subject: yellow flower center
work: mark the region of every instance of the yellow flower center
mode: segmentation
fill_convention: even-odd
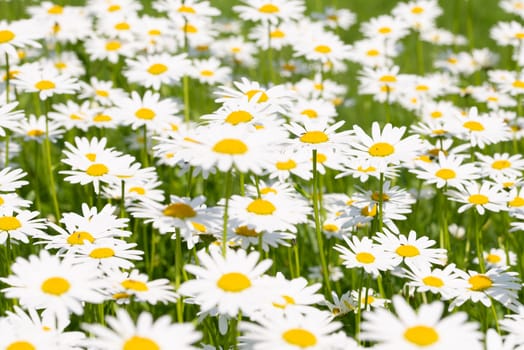
[[[155,63],[149,67],[147,71],[151,74],[154,75],[159,75],[167,71],[168,69],[169,68],[165,65],[160,63]]]
[[[91,258],[98,259],[103,259],[113,257],[115,254],[114,250],[110,248],[102,247],[104,248],[97,248],[93,249],[89,255]]]
[[[515,38],[520,39],[524,39],[524,34],[523,32],[519,32],[515,34]]]
[[[65,279],[61,277],[52,277],[47,279],[43,282],[41,286],[41,290],[45,293],[53,295],[59,296],[65,293],[69,290],[71,286],[69,282]]]
[[[55,84],[51,81],[47,80],[41,80],[35,84],[35,88],[39,90],[47,90],[55,88]]]
[[[101,114],[97,114],[93,119],[94,122],[108,122],[112,120],[112,119],[109,115]]]
[[[305,132],[300,138],[300,141],[304,143],[316,144],[323,143],[324,143],[330,140],[327,134],[322,131],[307,131],[309,132]]]
[[[248,147],[245,143],[238,139],[223,139],[215,144],[212,149],[214,152],[223,154],[234,155],[239,155],[244,154],[248,151]]]
[[[205,225],[195,222],[191,222],[192,225],[195,230],[201,233],[206,233],[207,231],[207,229]]]
[[[403,257],[414,257],[420,255],[420,252],[418,248],[412,245],[401,245],[396,249],[396,253],[399,255]]]
[[[262,199],[254,199],[247,207],[247,211],[258,215],[271,215],[276,209],[276,208],[270,201]]]
[[[256,230],[252,229],[245,225],[235,228],[235,233],[238,235],[248,237],[258,237],[259,233]]]
[[[126,22],[120,22],[115,25],[115,29],[118,30],[125,31],[123,30],[128,30],[130,29],[130,25]]]
[[[315,335],[311,332],[305,329],[299,328],[293,328],[286,331],[282,334],[282,338],[289,344],[302,348],[313,346],[317,344],[317,339]]]
[[[323,54],[327,54],[331,52],[332,51],[330,47],[326,45],[317,45],[314,50],[319,53]]]
[[[365,264],[369,264],[374,262],[375,261],[375,257],[371,253],[363,252],[359,252],[361,253],[357,253],[355,257],[358,262]]]
[[[440,118],[443,116],[443,113],[439,111],[435,111],[431,113],[430,116],[435,119]]]
[[[475,121],[468,121],[464,123],[463,126],[464,127],[472,131],[482,131],[485,129],[483,125],[479,122]]]
[[[109,96],[109,92],[106,90],[97,90],[96,89],[95,94],[101,97],[107,97]]]
[[[52,5],[47,11],[48,14],[62,14],[63,12],[63,7],[58,5]]]
[[[310,118],[316,118],[318,117],[318,113],[315,110],[311,109],[305,109],[299,114],[304,115],[305,115]]]
[[[12,31],[8,30],[0,30],[0,44],[6,43],[9,42],[15,38],[15,34]]]
[[[384,193],[380,194],[380,192],[376,191],[371,194],[371,199],[377,202],[378,202],[381,200],[384,202],[389,200],[391,198],[386,194]]]
[[[483,205],[488,203],[489,202],[489,198],[487,196],[480,194],[473,194],[475,195],[470,195],[468,199],[469,203],[477,205]]]
[[[378,157],[385,157],[390,155],[394,153],[396,151],[395,150],[394,146],[388,143],[384,142],[378,142],[369,147],[368,152],[371,156]]]
[[[339,228],[337,225],[331,224],[324,224],[323,226],[323,230],[329,232],[338,232]]]
[[[440,287],[444,286],[444,283],[442,279],[438,277],[432,276],[428,276],[424,278],[423,277],[422,281],[424,284],[428,286],[440,288]]]
[[[378,32],[381,34],[387,34],[391,32],[392,31],[390,27],[383,27],[379,28]]]
[[[191,218],[196,216],[197,214],[196,212],[191,206],[184,203],[170,203],[163,211],[163,215],[177,218],[182,219]]]
[[[456,174],[454,170],[447,168],[440,168],[434,175],[442,179],[447,180],[452,179],[456,177]]]
[[[372,217],[376,216],[377,212],[377,205],[375,204],[370,208],[367,206],[361,209],[361,214],[364,216]]]
[[[491,96],[487,98],[487,101],[494,102],[498,102],[499,99],[495,96]]]
[[[158,36],[162,34],[160,30],[156,29],[152,29],[148,31],[148,34],[152,36]]]
[[[109,12],[115,12],[120,10],[121,8],[121,6],[119,5],[112,5],[107,8],[108,13]]]
[[[10,216],[3,216],[5,217],[0,217],[0,231],[9,231],[18,229],[18,228],[22,227],[21,223],[16,217]]]
[[[260,103],[262,103],[268,101],[269,97],[268,96],[264,91],[255,89],[254,90],[250,90],[245,93],[245,94],[248,98],[248,101],[252,101],[251,100],[255,95],[260,94],[258,101],[255,102]]]
[[[294,298],[291,297],[283,294],[282,299],[284,299],[284,303],[279,303],[273,302],[272,305],[278,308],[285,309],[287,305],[292,305],[296,304]]]
[[[106,51],[115,51],[121,48],[121,43],[118,41],[108,41],[105,46]]]
[[[201,76],[208,77],[210,77],[214,76],[214,72],[210,70],[203,70],[200,72]]]
[[[109,171],[109,169],[103,164],[97,163],[91,165],[86,169],[86,173],[91,176],[102,176],[108,173]]]
[[[492,168],[495,169],[500,170],[508,168],[511,166],[511,162],[507,160],[497,160],[492,163]]]
[[[240,292],[251,287],[251,282],[248,276],[242,273],[236,272],[224,273],[217,282],[217,286],[221,289],[227,292],[231,292],[235,293]]]
[[[240,110],[238,111],[234,111],[229,114],[225,119],[225,122],[230,123],[228,124],[236,125],[240,123],[245,123],[251,121],[253,118],[252,114],[246,111]]]
[[[483,291],[490,288],[493,284],[492,280],[488,277],[484,275],[479,274],[469,278],[468,281],[470,285],[470,290],[475,291]]]
[[[372,166],[370,166],[366,168],[364,168],[360,166],[358,166],[357,171],[363,172],[366,173],[376,171],[376,168]]]
[[[258,11],[263,13],[270,14],[278,13],[279,12],[279,8],[276,5],[272,4],[264,4],[263,6],[259,7]]]
[[[488,254],[486,258],[486,259],[489,263],[494,264],[499,263],[501,261],[501,257],[499,255],[495,254]]]
[[[384,75],[378,80],[381,82],[392,83],[397,82],[397,80],[395,76],[391,75]]]
[[[289,161],[284,161],[276,162],[276,168],[279,170],[290,170],[296,168],[297,165],[296,162],[291,159],[287,160]]]
[[[85,154],[85,157],[92,162],[94,162],[96,159],[96,154],[94,153],[89,153]]]
[[[516,197],[508,203],[508,206],[513,207],[519,207],[524,206],[524,198],[518,196]]]
[[[32,345],[32,344],[26,341],[17,341],[10,344],[6,347],[6,350],[36,350],[36,347]]]
[[[191,24],[187,23],[188,24],[184,25],[183,30],[185,33],[193,33],[193,34],[198,32],[198,28]]]
[[[27,136],[34,137],[38,137],[42,136],[45,132],[43,130],[37,129],[32,129],[27,132]]]
[[[447,131],[443,129],[434,129],[436,130],[432,130],[432,134],[437,135],[442,135],[446,133]]]
[[[513,82],[512,86],[515,88],[520,88],[520,89],[524,88],[524,81],[518,80],[517,80]]]
[[[411,11],[414,14],[420,14],[424,12],[424,8],[417,6],[416,6],[412,8]]]
[[[451,64],[455,64],[459,62],[458,61],[456,58],[451,57],[447,59],[447,62]]]
[[[133,336],[130,338],[124,343],[123,350],[160,350],[161,348],[156,342],[149,338],[137,336]]]
[[[135,112],[135,116],[140,119],[146,120],[150,120],[154,119],[156,114],[155,113],[154,111],[148,108],[140,108]]]
[[[189,13],[194,14],[196,13],[195,9],[189,6],[188,6],[183,5],[179,7],[177,11],[181,13]]]
[[[85,240],[90,241],[88,242],[92,243],[96,240],[95,239],[89,232],[83,231],[74,231],[67,239],[67,243],[71,245],[83,245]]]
[[[276,29],[270,33],[270,37],[273,38],[279,38],[277,39],[283,38],[285,37],[285,33],[282,31],[278,29]]]
[[[420,326],[409,327],[404,333],[404,338],[408,341],[419,346],[428,346],[437,342],[439,338],[439,336],[435,329],[427,326],[419,325]]]
[[[67,64],[65,62],[59,61],[61,62],[57,62],[54,64],[55,68],[56,68],[60,70],[67,68]]]
[[[149,289],[146,283],[136,280],[130,279],[128,279],[121,282],[121,284],[123,288],[141,292],[144,291],[148,291]]]
[[[365,53],[369,56],[373,56],[371,57],[377,56],[381,53],[379,51],[375,49],[370,49],[372,50],[369,50]]]
[[[416,85],[416,90],[419,91],[428,91],[429,89],[430,88],[426,85],[418,85],[417,87]]]
[[[361,303],[364,304],[371,305],[375,300],[376,299],[372,296],[368,296],[366,297],[368,298],[364,297],[361,299]]]
[[[135,193],[139,195],[143,195],[147,192],[146,191],[143,187],[133,187],[129,189],[129,192]]]

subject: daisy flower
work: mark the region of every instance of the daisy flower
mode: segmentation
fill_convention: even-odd
[[[72,259],[67,257],[62,260],[58,257],[50,255],[46,250],[42,250],[39,255],[31,255],[28,260],[18,257],[11,267],[12,275],[0,280],[9,286],[2,290],[7,298],[19,298],[20,305],[26,308],[44,309],[44,313],[56,318],[60,324],[67,324],[70,312],[81,316],[85,309],[84,302],[95,303],[100,303],[104,301],[104,296],[100,293],[100,289],[104,283],[99,272],[95,267],[84,264],[76,264]]]
[[[221,61],[214,57],[198,60],[193,60],[193,61],[189,70],[189,74],[194,78],[198,80],[202,83],[211,85],[218,84],[223,84],[230,80],[231,73],[231,69],[228,67],[221,66]]]
[[[458,296],[452,302],[449,308],[450,310],[465,303],[466,301],[470,300],[475,303],[480,301],[484,306],[489,308],[492,304],[492,300],[498,301],[505,307],[515,312],[522,306],[519,300],[518,293],[522,287],[520,280],[516,272],[507,271],[507,267],[500,268],[496,267],[490,269],[484,273],[479,273],[475,271],[470,271],[466,272],[460,271],[461,278],[467,282],[467,286],[459,290]]]
[[[419,169],[412,169],[411,172],[417,175],[418,179],[422,179],[429,184],[436,184],[437,188],[441,188],[445,186],[460,188],[469,181],[479,178],[481,173],[475,164],[461,164],[465,161],[463,156],[450,154],[446,156],[444,152],[439,151],[438,156],[438,162],[417,162],[416,164]]]
[[[344,292],[339,298],[336,292],[332,291],[333,302],[326,300],[324,301],[325,305],[329,308],[334,317],[343,316],[351,312],[355,309],[353,299],[351,295],[351,291]],[[358,295],[357,298],[358,300]]]
[[[270,247],[276,248],[280,246],[284,246],[288,247],[291,245],[288,241],[297,237],[293,234],[288,232],[276,231],[258,231],[245,225],[242,225],[228,230],[228,242],[240,245],[243,249],[247,249],[251,246],[257,246],[261,244],[264,251],[268,252]]]
[[[145,56],[138,56],[137,60],[129,59],[126,60],[127,70],[123,73],[129,81],[155,90],[159,90],[162,84],[174,84],[179,82],[183,75],[186,75],[191,66],[186,54],[172,55],[164,53]]]
[[[343,43],[341,39],[336,34],[329,32],[322,32],[311,35],[307,35],[294,43],[293,42],[294,56],[304,56],[306,60],[315,61],[326,63],[336,64],[348,59],[350,57],[351,47]]]
[[[378,39],[384,41],[395,42],[408,34],[408,23],[395,17],[387,15],[383,15],[376,17],[372,18],[368,21],[361,24],[360,30],[367,38],[371,38]]]
[[[351,303],[353,304],[353,310],[358,308],[361,310],[365,310],[369,307],[375,308],[376,307],[385,307],[390,301],[390,300],[377,297],[376,291],[371,288],[363,287],[360,293],[356,290],[351,291],[350,295],[351,299]],[[359,304],[359,293],[360,295],[360,306],[356,306]]]
[[[256,22],[259,21],[270,24],[276,24],[281,21],[297,20],[302,19],[305,9],[304,2],[300,0],[243,0],[244,5],[237,5],[233,7],[233,10],[239,14],[240,18]]]
[[[263,125],[272,119],[276,123],[277,123],[276,119],[278,118],[274,110],[268,105],[260,105],[254,99],[250,100],[237,100],[229,102],[225,102],[220,108],[211,114],[207,114],[200,117],[203,120],[209,121],[209,123],[228,124],[235,126],[245,124],[254,126]]]
[[[311,207],[305,202],[277,195],[271,192],[264,195],[259,198],[253,197],[233,195],[229,202],[229,216],[231,221],[234,226],[243,226],[245,225],[258,231],[289,231],[295,233],[297,232],[296,225],[307,222],[307,215],[311,213]]]
[[[154,2],[153,6],[157,11],[164,12],[168,12],[171,18],[179,20],[184,20],[184,18],[190,19],[194,17],[200,18],[201,17],[211,17],[220,15],[220,10],[211,6],[209,1],[189,0],[160,0]]]
[[[202,266],[188,264],[184,266],[186,270],[198,278],[183,283],[178,291],[181,295],[190,296],[195,303],[199,305],[202,312],[206,312],[216,307],[219,314],[226,314],[234,318],[240,310],[244,315],[248,315],[261,304],[263,298],[267,298],[266,291],[261,287],[262,283],[261,277],[272,263],[269,259],[258,262],[260,254],[256,251],[249,254],[241,249],[237,251],[227,250],[225,258],[221,255],[218,249],[214,249],[208,254],[201,250],[197,255]]]
[[[91,77],[89,83],[81,81],[80,84],[81,89],[80,90],[79,98],[92,100],[95,101],[103,106],[110,106],[114,105],[114,101],[117,99],[126,97],[126,93],[122,89],[114,87],[112,81],[104,81],[100,80],[95,77]]]
[[[485,181],[481,183],[473,182],[468,182],[461,188],[448,191],[447,194],[449,199],[464,204],[458,208],[458,213],[462,213],[468,209],[474,207],[480,215],[484,215],[486,209],[493,212],[498,212],[502,210],[507,210],[506,203],[506,195],[500,191],[499,186],[493,185]]]
[[[403,162],[411,161],[422,148],[422,142],[416,134],[403,139],[402,138],[407,128],[403,127],[393,127],[390,123],[386,124],[382,132],[378,123],[374,122],[372,125],[372,134],[370,138],[359,126],[354,125],[353,129],[356,137],[351,141],[351,149],[346,150],[346,153],[368,160],[372,166],[382,172],[386,170],[389,164],[397,165]]]
[[[504,249],[496,248],[492,248],[488,251],[484,251],[483,255],[485,264],[488,268],[493,267],[497,267],[504,268],[510,266],[515,266],[517,262],[517,257],[515,253],[511,251],[506,252]],[[478,263],[478,258],[474,262]]]
[[[165,304],[175,302],[177,297],[173,287],[168,279],[159,279],[150,281],[147,275],[139,272],[135,269],[128,272],[123,272],[119,270],[110,270],[106,283],[109,284],[105,291],[108,294],[119,303],[127,303],[132,300],[139,302],[145,302],[154,305],[160,302]]]
[[[84,101],[82,104],[78,104],[68,99],[64,104],[54,104],[53,107],[54,111],[47,113],[50,120],[60,125],[67,130],[77,128],[86,132],[89,126],[88,121],[91,117],[93,110],[90,106],[92,104],[88,101]]]
[[[11,130],[15,129],[24,118],[24,114],[23,111],[17,111],[13,110],[18,106],[18,102],[14,102],[6,104],[3,104],[4,100],[0,103],[0,136],[6,136],[6,129]]]
[[[334,249],[341,253],[341,258],[343,261],[343,265],[348,268],[363,268],[366,272],[372,274],[375,278],[382,271],[392,270],[395,265],[395,255],[382,249],[382,247],[374,244],[371,239],[364,237],[360,240],[357,236],[352,236],[351,240],[345,236],[344,239],[348,247],[339,244],[335,245]]]
[[[124,124],[129,125],[135,130],[144,125],[153,130],[159,129],[179,112],[178,104],[170,99],[161,99],[159,94],[148,90],[142,97],[135,91],[132,92],[130,98],[115,99],[114,101],[122,120]]]
[[[143,251],[132,249],[138,245],[135,243],[127,243],[121,240],[112,238],[106,238],[102,239],[99,239],[92,243],[85,239],[82,245],[76,245],[68,252],[66,256],[71,256],[75,263],[88,265],[97,267],[104,271],[122,268],[123,269],[129,269],[134,267],[132,260],[142,260]]]
[[[29,207],[32,203],[31,201],[25,200],[15,193],[0,193],[0,212],[6,210],[11,210],[14,212],[20,212],[24,208]]]
[[[16,76],[12,83],[17,86],[23,91],[28,93],[37,92],[41,100],[44,100],[56,94],[70,94],[74,93],[79,89],[79,85],[76,79],[49,69],[45,70],[37,64],[25,65]]]
[[[120,57],[130,57],[134,55],[136,50],[131,43],[112,38],[113,39],[108,39],[98,36],[94,36],[87,39],[84,43],[85,49],[91,60],[102,60],[107,59],[111,63],[115,64],[119,61]]]
[[[22,210],[14,212],[13,208],[4,207],[0,211],[0,244],[4,244],[8,237],[24,243],[29,243],[29,237],[37,237],[43,234],[43,230],[47,227],[45,219],[35,219],[40,213],[36,211],[34,212],[26,210]]]
[[[332,125],[328,125],[328,119],[314,120],[305,120],[303,125],[292,122],[288,125],[286,125],[287,129],[297,138],[290,140],[291,145],[298,149],[304,149],[322,151],[327,152],[331,150],[344,150],[351,141],[352,131],[348,130],[336,133],[336,130],[344,124],[344,121],[340,121]]]
[[[516,314],[506,315],[504,319],[499,321],[501,327],[504,331],[508,332],[510,336],[514,337],[516,343],[520,345],[520,346],[524,345],[524,335],[522,331],[524,324],[524,308],[520,308]]]
[[[309,180],[312,178],[311,165],[311,155],[309,152],[305,152],[286,147],[284,147],[272,154],[272,160],[265,165],[266,169],[270,172],[269,177],[270,179],[274,179],[278,178],[279,181],[284,181],[294,175],[305,180]]]
[[[470,349],[481,350],[483,347],[481,341],[482,335],[478,330],[478,324],[468,322],[466,313],[458,312],[443,318],[444,304],[438,301],[430,304],[423,304],[416,313],[401,296],[394,296],[392,300],[397,316],[385,309],[378,308],[371,312],[365,312],[362,326],[361,339],[378,343],[373,347],[379,350],[394,350],[398,349],[415,350],[423,347],[429,349],[446,349],[466,347]]]
[[[2,334],[2,339],[0,339],[0,346],[4,349],[18,349],[22,348],[31,349],[58,349],[56,339],[55,340],[50,332],[46,331],[44,327],[35,325],[21,324],[21,322],[15,322],[10,318],[0,318],[0,331]],[[17,311],[22,312],[19,307],[15,306]]]
[[[20,48],[33,47],[37,48],[41,46],[36,40],[40,39],[40,34],[37,30],[33,30],[36,24],[34,20],[19,20],[9,23],[5,21],[0,21],[0,56],[5,56],[6,54],[13,59],[18,59],[18,54],[17,49]]]
[[[434,264],[443,265],[447,260],[447,253],[445,249],[429,248],[435,244],[435,241],[425,236],[417,238],[416,232],[413,230],[410,231],[407,237],[401,234],[400,235],[396,235],[384,229],[384,233],[378,232],[373,239],[380,244],[385,251],[395,253],[397,262],[394,265],[399,265],[402,261],[409,266],[413,265],[420,266],[430,266]]]
[[[218,97],[214,102],[221,103],[225,103],[237,100],[252,100],[258,103],[262,106],[269,105],[276,111],[283,113],[287,113],[288,109],[293,105],[293,99],[294,92],[285,86],[283,85],[276,85],[269,88],[265,88],[255,81],[251,81],[246,78],[241,78],[241,82],[237,81],[233,82],[234,88],[226,86],[220,86],[215,93]]]
[[[390,67],[379,67],[375,69],[368,67],[364,67],[359,77],[359,93],[363,95],[373,95],[374,100],[384,103],[386,102],[390,103],[399,100],[403,86],[406,84],[406,76],[399,74],[400,67],[396,66]]]
[[[427,28],[434,27],[436,18],[442,14],[442,10],[436,0],[417,0],[404,3],[400,3],[395,6],[392,11],[392,14],[407,24],[415,30],[421,31]]]
[[[288,350],[309,349],[314,350],[329,349],[333,349],[340,344],[338,338],[334,333],[342,327],[342,323],[332,320],[332,313],[318,310],[312,310],[306,314],[294,313],[279,314],[275,313],[263,318],[257,318],[258,324],[242,321],[239,326],[244,335],[239,339],[243,342],[250,348],[255,349],[277,349]]]
[[[409,279],[406,284],[410,290],[411,295],[415,290],[420,293],[430,292],[434,294],[440,294],[440,297],[444,300],[449,300],[454,298],[460,294],[460,290],[468,286],[466,282],[461,278],[461,274],[454,264],[449,264],[442,269],[438,268],[433,269],[428,265],[411,265],[409,270],[404,269],[405,277]]]
[[[135,323],[126,310],[118,309],[115,316],[107,316],[106,320],[108,327],[97,324],[84,324],[83,328],[87,330],[93,336],[86,340],[88,347],[101,350],[140,349],[154,349],[163,350],[172,349],[174,344],[176,344],[176,348],[182,350],[191,350],[195,348],[192,344],[200,340],[201,336],[200,332],[196,331],[194,326],[189,323],[182,323],[172,324],[169,316],[163,316],[154,321],[152,314],[146,312],[142,312]]]
[[[34,141],[41,143],[47,138],[54,143],[63,136],[64,130],[60,124],[52,120],[46,120],[46,116],[36,116],[31,114],[27,120],[21,120],[18,125],[13,130],[17,136],[23,137],[25,141]]]
[[[524,160],[521,154],[510,155],[509,153],[496,153],[492,155],[487,155],[477,152],[476,156],[483,175],[488,177],[495,178],[499,176],[521,176],[524,169]]]

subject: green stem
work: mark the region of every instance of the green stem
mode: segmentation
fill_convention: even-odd
[[[10,71],[9,56],[6,52],[5,54],[6,68],[6,91],[5,89],[6,97],[6,104],[9,104],[10,100]],[[9,147],[10,137],[9,132],[10,131],[6,130],[5,145],[5,161],[4,166],[8,168],[9,162]]]
[[[312,152],[313,170],[313,206],[314,210],[315,230],[317,240],[320,259],[322,269],[323,273],[324,285],[326,289],[326,295],[330,296],[332,291],[330,283],[328,266],[325,255],[323,238],[321,230],[319,199],[318,179],[317,162],[317,151],[315,148]]]
[[[479,261],[480,270],[481,274],[486,272],[484,260],[483,253],[483,246],[482,242],[481,231],[479,227],[479,222],[480,218],[478,214],[475,212],[473,212],[472,220],[472,224],[475,236],[476,247],[477,253],[477,257]]]
[[[177,291],[181,284],[182,274],[182,268],[183,264],[182,257],[182,239],[181,235],[180,228],[176,228],[175,247],[175,287]],[[183,322],[183,300],[181,296],[177,301],[177,314],[178,322],[181,323]]]
[[[51,153],[51,149],[49,137],[49,129],[48,125],[49,123],[47,103],[44,103],[44,107],[45,111],[44,110],[46,128],[45,129],[45,136],[44,145],[46,156],[46,161],[48,170],[49,178],[50,192],[52,199],[56,221],[58,223],[60,219],[60,211],[58,203],[57,195],[52,164]]]
[[[384,196],[383,192],[384,184],[384,175],[385,174],[381,173],[379,179],[379,193],[378,220],[379,218],[378,224],[378,228],[379,232],[383,232],[383,208]]]
[[[226,256],[227,246],[227,239],[228,221],[228,217],[229,199],[231,191],[232,183],[232,169],[230,169],[226,174],[225,196],[225,201],[223,221],[222,245],[222,253],[224,257]]]
[[[120,211],[120,216],[121,218],[125,218],[125,181],[123,180],[121,180],[121,192]]]
[[[355,338],[358,344],[360,345],[360,333],[361,311],[361,301],[363,284],[364,274],[364,270],[362,267],[360,270],[358,293],[357,309],[355,313]]]

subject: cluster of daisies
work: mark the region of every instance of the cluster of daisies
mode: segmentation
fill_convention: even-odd
[[[500,56],[486,48],[458,52],[469,40],[436,25],[443,12],[436,0],[417,0],[397,3],[390,12],[359,23],[360,38],[349,45],[341,37],[358,19],[349,9],[326,8],[320,14],[308,11],[304,0],[241,0],[230,6],[239,20],[226,19],[209,1],[158,0],[145,12],[139,0],[88,0],[85,6],[63,6],[47,1],[27,8],[28,19],[0,21],[0,138],[0,239],[1,251],[0,348],[12,349],[256,349],[450,349],[465,345],[473,349],[524,349],[524,311],[521,276],[524,271],[520,234],[524,229],[524,159],[522,155],[524,78],[518,69],[499,69]],[[355,99],[368,98],[384,115],[369,128],[351,124],[339,111],[349,106],[347,86],[335,81],[349,71],[349,61],[358,67]],[[516,19],[496,24],[489,33],[498,44],[511,47],[511,67],[524,63],[524,25]],[[415,40],[418,75],[401,66],[405,44]],[[524,17],[524,3],[517,0],[500,0],[500,8],[516,17]],[[442,48],[432,63],[422,52],[425,45]]]

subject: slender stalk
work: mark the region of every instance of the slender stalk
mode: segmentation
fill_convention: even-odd
[[[10,71],[9,56],[6,52],[5,54],[6,70],[6,91],[5,89],[6,97],[6,104],[9,104],[10,100]],[[6,130],[5,145],[5,161],[4,166],[8,168],[9,162],[9,146],[10,138],[9,131]]]
[[[483,246],[482,242],[481,231],[479,227],[479,222],[480,218],[478,214],[475,212],[473,212],[472,219],[472,224],[473,232],[475,236],[475,240],[477,253],[477,257],[479,261],[480,270],[481,274],[486,272],[484,260],[483,253]]]
[[[326,289],[327,295],[331,295],[331,291],[332,291],[330,283],[328,266],[324,250],[324,244],[321,229],[319,201],[318,177],[317,164],[317,151],[315,148],[312,152],[313,166],[313,206],[314,210],[315,230],[317,240],[320,259],[323,274],[324,284]]]
[[[225,201],[223,221],[223,225],[222,246],[222,253],[224,257],[226,256],[227,244],[227,237],[228,221],[228,217],[229,199],[231,191],[232,183],[232,169],[230,169],[226,174],[225,196]]]
[[[126,193],[125,186],[125,181],[123,180],[121,180],[121,192],[120,211],[120,217],[123,218],[125,217],[125,191]]]
[[[384,184],[384,174],[382,173],[380,174],[379,183],[379,187],[378,216],[378,228],[379,232],[382,232],[383,228],[383,208],[384,196],[383,192]]]
[[[48,103],[44,102],[44,111],[46,128],[45,129],[45,134],[44,145],[46,157],[47,169],[48,167],[49,181],[50,189],[49,189],[52,199],[56,221],[58,223],[61,216],[57,197],[57,193],[55,183],[53,170],[52,165],[51,153],[51,149],[49,137],[49,128],[48,123],[49,125],[48,111],[47,104]]]
[[[358,344],[360,345],[360,333],[361,311],[361,301],[363,284],[364,276],[364,270],[362,267],[360,270],[359,284],[358,291],[358,296],[357,309],[355,313],[355,338]]]
[[[182,256],[182,239],[181,235],[180,228],[176,228],[175,247],[175,286],[177,290],[180,286],[182,277],[182,269],[183,265]],[[181,296],[177,301],[177,314],[178,322],[183,323],[183,300]]]

